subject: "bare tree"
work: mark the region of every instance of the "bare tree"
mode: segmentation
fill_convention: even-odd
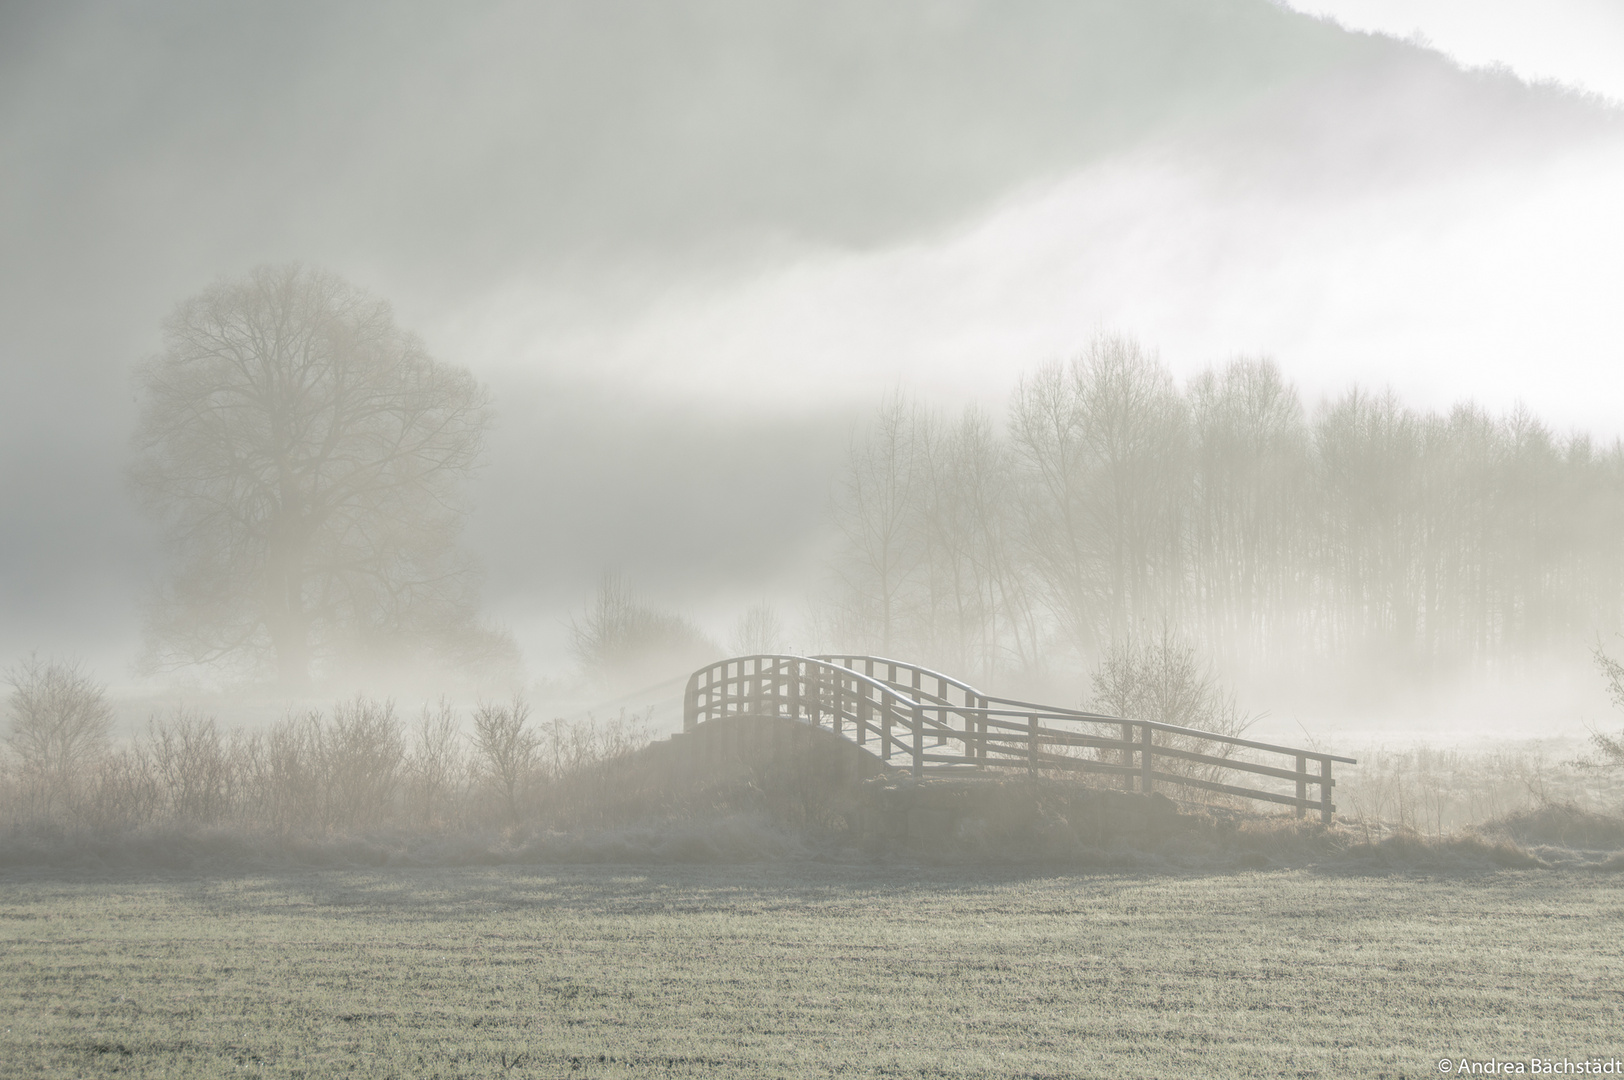
[[[105,696],[105,690],[74,661],[42,661],[32,655],[8,671],[5,677],[13,689],[8,704],[9,722],[8,741],[26,786],[35,794],[37,810],[48,816],[61,801],[71,797],[75,780],[106,753],[113,715]]]
[[[893,652],[923,561],[922,538],[916,522],[921,466],[919,441],[925,420],[919,409],[901,395],[891,395],[881,405],[865,437],[853,436],[833,503],[834,519],[844,541],[842,554],[836,565],[843,589],[845,635],[858,637],[885,654]]]
[[[165,524],[177,570],[152,607],[149,623],[149,658],[155,667],[234,660],[271,661],[286,686],[305,687],[317,662],[342,659],[398,662],[428,653],[512,657],[511,643],[476,624],[476,573],[455,544],[467,506],[464,483],[479,459],[490,418],[485,393],[468,372],[433,360],[416,337],[396,327],[390,306],[330,273],[294,266],[258,267],[242,280],[221,282],[179,305],[164,324],[164,350],[139,371],[145,402],[137,438],[136,485]]]
[[[922,476],[918,486],[916,530],[924,553],[929,624],[919,636],[932,642],[928,654],[942,664],[986,678],[1008,663],[1023,671],[1036,668],[1038,659],[1026,576],[1016,562],[1012,534],[1015,521],[1013,460],[1005,444],[998,440],[987,416],[979,408],[967,408],[956,424],[937,422],[922,425],[918,439]]]
[[[772,654],[783,653],[786,647],[784,641],[781,621],[774,607],[770,603],[763,602],[751,606],[738,620],[729,647],[738,655]]]
[[[1296,570],[1303,562],[1303,525],[1313,506],[1310,466],[1306,454],[1307,430],[1299,397],[1271,360],[1236,359],[1222,369],[1203,372],[1189,387],[1196,445],[1193,506],[1189,519],[1193,587],[1212,646],[1231,662],[1266,651],[1269,641],[1290,632],[1295,615],[1306,606]]]
[[[1068,367],[1049,366],[1021,384],[1012,407],[1011,427],[1027,485],[1023,502],[1026,543],[1053,610],[1082,655],[1122,637],[1140,620],[1176,612],[1185,592],[1185,530],[1182,515],[1189,487],[1188,409],[1165,366],[1132,340],[1102,335]]]

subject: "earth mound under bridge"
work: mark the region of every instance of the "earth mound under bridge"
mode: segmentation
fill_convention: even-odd
[[[1010,774],[1092,774],[1114,779],[1120,788],[1145,794],[1177,792],[1179,798],[1198,802],[1219,795],[1292,806],[1300,818],[1315,808],[1327,825],[1334,815],[1332,763],[1357,764],[1355,759],[1157,722],[1056,707],[987,695],[959,679],[903,661],[867,655],[834,654],[811,656],[764,654],[723,659],[693,673],[684,694],[684,743],[702,760],[726,753],[741,740],[791,753],[805,741],[782,736],[802,724],[850,744],[867,772],[964,777]]]

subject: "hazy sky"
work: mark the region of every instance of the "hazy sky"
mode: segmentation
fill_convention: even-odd
[[[74,2],[0,7],[0,659],[33,649],[81,653],[115,677],[134,653],[139,599],[161,561],[123,483],[134,394],[132,362],[153,350],[172,305],[219,275],[294,257],[331,267],[394,301],[437,354],[472,366],[496,393],[500,426],[469,539],[487,561],[492,606],[538,658],[557,646],[561,616],[608,563],[724,627],[732,610],[767,591],[782,592],[815,556],[823,486],[853,416],[897,384],[997,408],[1022,371],[1077,349],[1100,328],[1138,335],[1184,376],[1239,353],[1274,355],[1311,401],[1352,381],[1391,382],[1418,405],[1472,396],[1498,409],[1522,399],[1558,426],[1624,432],[1624,135],[1617,110],[1518,76],[1555,79],[1623,98],[1618,4],[1305,3],[1355,31],[1417,31],[1470,66],[1501,61],[1510,72],[1466,72],[1439,52],[1350,30],[1260,0],[549,4]],[[719,535],[709,509],[720,497],[752,508]]]

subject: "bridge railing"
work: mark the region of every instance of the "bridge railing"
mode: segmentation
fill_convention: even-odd
[[[890,765],[899,755],[917,777],[927,770],[984,772],[988,769],[1088,773],[1116,778],[1123,788],[1149,793],[1161,788],[1203,791],[1292,806],[1300,817],[1316,807],[1327,824],[1334,813],[1332,763],[1356,764],[1354,759],[1195,729],[985,695],[969,684],[932,670],[883,657],[844,654],[813,657],[764,654],[723,660],[693,673],[685,697],[685,731],[725,716],[782,717],[828,728],[863,747],[875,743],[875,754]]]
[[[685,693],[684,730],[691,733],[703,722],[734,716],[779,717],[824,727],[865,747],[873,740],[879,744],[878,756],[887,762],[900,751],[913,760],[916,775],[924,768],[925,737],[943,726],[939,718],[929,715],[926,705],[897,692],[883,682],[815,658],[790,655],[762,654],[719,661],[692,674]]]

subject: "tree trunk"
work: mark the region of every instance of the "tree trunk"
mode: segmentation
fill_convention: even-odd
[[[277,662],[279,682],[285,689],[302,691],[310,689],[310,652],[306,627],[298,617],[290,615],[271,627],[271,634]]]

